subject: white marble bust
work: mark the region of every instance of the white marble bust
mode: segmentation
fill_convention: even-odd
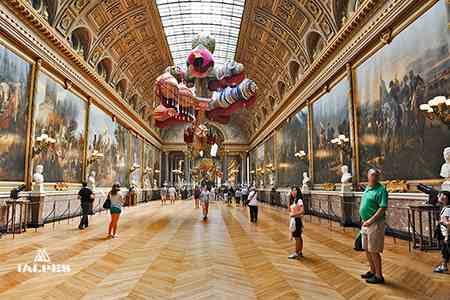
[[[90,175],[89,176],[87,182],[88,180],[88,187],[93,191],[95,191],[96,185],[96,181],[95,179],[96,173],[95,171],[91,171]]]
[[[352,174],[348,171],[348,166],[344,165],[341,168],[342,175],[341,179],[341,183],[350,183],[352,178]]]
[[[443,155],[445,162],[442,166],[441,169],[440,176],[444,178],[445,180],[445,181],[442,186],[446,185],[448,189],[450,186],[450,147],[446,147],[443,152]]]
[[[302,185],[302,189],[301,189],[303,193],[308,192],[309,192],[310,184],[311,180],[310,177],[309,177],[307,172],[303,172],[303,178]]]
[[[303,172],[303,182],[302,180],[303,185],[309,185],[309,184],[311,180],[309,177],[307,172]]]
[[[44,178],[43,173],[44,169],[43,165],[37,165],[34,173],[33,178],[35,184],[33,188],[34,191],[39,192],[43,192],[44,190]]]

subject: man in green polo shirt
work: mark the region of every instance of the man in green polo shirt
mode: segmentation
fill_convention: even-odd
[[[375,169],[370,169],[368,173],[368,186],[364,192],[361,202],[360,211],[360,215],[362,222],[361,232],[362,238],[362,245],[368,259],[370,267],[370,270],[366,273],[361,275],[362,278],[366,279],[366,282],[375,284],[384,283],[384,279],[382,273],[382,265],[381,254],[384,248],[385,213],[388,206],[388,193],[384,186],[380,184],[380,172]]]

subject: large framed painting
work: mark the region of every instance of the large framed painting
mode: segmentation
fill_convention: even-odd
[[[264,144],[264,163],[265,171],[264,184],[266,187],[270,187],[274,186],[275,182],[275,176],[274,155],[274,139],[272,135],[271,137],[266,140]]]
[[[150,144],[146,143],[144,145],[144,153],[143,170],[143,174],[144,188],[147,189],[152,187],[153,186],[154,164],[154,150],[153,148]]]
[[[264,143],[262,143],[256,147],[255,157],[256,175],[256,187],[261,188],[265,187],[264,186],[265,168],[264,161],[265,157],[264,148]]]
[[[443,147],[450,145],[450,129],[439,122],[427,120],[418,107],[436,96],[450,96],[450,79],[448,75],[450,66],[448,37],[449,37],[446,1],[442,0],[438,2],[428,11],[395,37],[391,43],[380,50],[355,70],[357,98],[357,105],[359,148],[359,167],[362,180],[367,180],[367,170],[371,167],[376,167],[382,170],[384,179],[404,179],[415,180],[439,178],[440,167],[443,161],[442,156]]]
[[[305,107],[287,119],[276,131],[277,167],[278,186],[283,187],[288,187],[296,185],[301,186],[303,172],[308,172],[308,161],[307,157],[308,153],[308,107]],[[299,159],[297,155],[305,155],[305,159]]]
[[[349,118],[349,84],[348,79],[344,78],[327,93],[312,104],[313,126],[313,151],[314,183],[320,184],[323,183],[335,183],[340,182],[341,172],[341,165],[348,165],[351,170],[351,147],[349,142],[347,145],[347,151],[340,151],[337,145],[331,142],[332,140],[342,135],[349,139],[350,135]]]
[[[117,165],[118,141],[116,136],[116,132],[118,125],[111,117],[95,105],[91,105],[89,113],[89,123],[88,146],[88,158],[92,157],[92,152],[97,151],[105,156],[93,162],[89,167],[89,172],[95,171],[96,175],[96,185],[102,187],[109,187],[119,179],[119,171],[115,166]]]
[[[140,167],[132,173],[131,172],[130,178],[130,182],[139,187],[141,187],[141,177],[143,165],[142,162],[142,140],[138,137],[133,134],[131,136],[131,165],[138,166]]]
[[[46,134],[57,141],[52,149],[37,156],[34,161],[34,166],[41,164],[44,168],[44,174],[46,182],[62,182],[77,183],[82,180],[82,169],[84,148],[85,130],[85,124],[87,104],[84,100],[74,93],[66,89],[59,83],[44,72],[39,72],[38,76],[36,94],[34,101],[33,121],[34,135],[35,139],[42,134]]]
[[[32,65],[5,47],[0,42],[0,181],[24,181],[25,160],[28,114],[28,105]]]
[[[241,172],[242,164],[241,157],[238,155],[231,155],[227,157],[228,161],[227,171],[228,177],[228,181],[232,186],[236,186],[240,184],[241,182]]]
[[[128,129],[119,124],[116,129],[115,134],[117,141],[117,151],[116,156],[117,154],[116,165],[114,166],[118,171],[118,177],[117,181],[123,186],[127,186],[129,183],[129,166],[128,162],[130,137],[130,133]]]

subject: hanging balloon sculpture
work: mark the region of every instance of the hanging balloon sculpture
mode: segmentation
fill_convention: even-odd
[[[206,119],[226,125],[230,120],[230,114],[255,104],[257,87],[255,81],[245,78],[243,65],[234,61],[228,61],[221,67],[215,67],[213,54],[215,49],[215,39],[207,33],[200,33],[192,40],[192,49],[188,55],[185,70],[178,66],[168,67],[164,73],[157,78],[155,85],[155,93],[161,104],[154,110],[155,125],[161,129],[175,124],[186,123],[191,125],[187,127],[184,133],[185,142],[197,152],[205,150],[207,145],[213,145],[215,137],[208,129]]]

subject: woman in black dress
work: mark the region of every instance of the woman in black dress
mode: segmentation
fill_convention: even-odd
[[[290,194],[289,203],[288,210],[289,208],[290,217],[295,219],[295,231],[292,232],[292,236],[295,241],[295,252],[288,257],[290,259],[298,259],[303,257],[302,250],[303,252],[303,241],[302,237],[303,227],[302,219],[301,218],[304,214],[303,197],[300,188],[296,187],[293,187]]]

